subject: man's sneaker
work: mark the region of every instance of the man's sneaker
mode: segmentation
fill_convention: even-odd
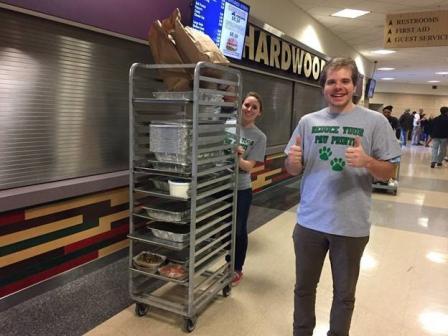
[[[435,162],[431,162],[431,168],[435,168],[436,163]]]
[[[437,163],[437,167],[443,166],[442,165],[442,163]]]
[[[243,272],[241,271],[235,271],[234,276],[232,280],[232,286],[237,286],[240,282],[243,276]]]

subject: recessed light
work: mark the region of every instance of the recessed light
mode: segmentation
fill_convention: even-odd
[[[387,77],[385,78],[379,78],[382,80],[390,81],[391,80],[395,80],[395,78]]]
[[[376,70],[384,71],[388,71],[395,70],[395,68],[381,67],[383,68],[379,68]]]
[[[437,80],[432,80],[428,81],[428,83],[438,83],[441,81]]]
[[[382,50],[379,50],[371,51],[376,54],[389,54],[397,52],[392,50],[380,49]]]
[[[370,11],[366,11],[353,9],[344,9],[342,10],[331,14],[331,16],[341,17],[350,18],[356,18],[364,15],[370,13]]]
[[[435,74],[440,75],[448,75],[448,72],[442,72],[444,71],[440,72],[436,72]]]

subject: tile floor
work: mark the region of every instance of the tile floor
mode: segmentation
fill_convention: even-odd
[[[430,148],[412,146],[405,148],[401,166],[399,191],[397,196],[381,193],[373,194],[371,238],[363,258],[351,333],[352,336],[425,336],[448,335],[448,165],[444,162],[444,167],[430,169]],[[199,336],[225,335],[240,336],[280,336],[292,334],[292,318],[294,275],[294,257],[291,235],[295,222],[295,207],[283,212],[249,235],[249,248],[244,277],[240,285],[232,290],[232,294],[229,298],[218,297],[200,316],[193,335]],[[180,329],[182,320],[177,316],[153,308],[146,317],[135,317],[133,305],[89,331],[88,336],[113,335],[144,335],[165,336],[186,335]],[[314,336],[326,335],[332,292],[331,277],[328,260],[325,264],[318,290],[316,309],[317,323]],[[290,188],[291,192],[296,192],[296,188]]]

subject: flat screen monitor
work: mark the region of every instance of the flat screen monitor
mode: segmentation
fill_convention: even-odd
[[[241,59],[243,54],[246,31],[248,20],[250,7],[242,2],[235,0],[195,0],[193,5],[192,16],[192,27],[207,34],[215,43],[226,56],[237,59]]]
[[[376,85],[376,80],[372,78],[369,78],[367,82],[366,89],[366,94],[365,94],[368,98],[372,98],[374,94]]]
[[[356,89],[354,93],[354,96],[361,98],[363,90],[363,87],[364,75],[360,74],[358,76],[358,80],[356,84]]]

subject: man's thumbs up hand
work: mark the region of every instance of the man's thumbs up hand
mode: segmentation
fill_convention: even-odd
[[[346,151],[345,156],[348,166],[360,168],[367,167],[371,159],[371,157],[367,155],[364,151],[362,146],[362,142],[360,137],[355,137],[353,146],[347,148]]]

